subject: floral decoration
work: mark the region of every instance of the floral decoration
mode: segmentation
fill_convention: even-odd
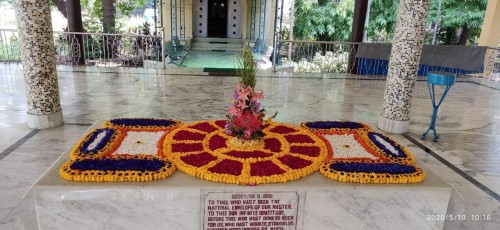
[[[179,170],[194,176],[208,180],[218,182],[248,185],[284,182],[301,178],[314,172],[324,163],[328,153],[328,149],[324,141],[309,131],[299,127],[272,122],[261,130],[265,135],[260,141],[250,142],[238,140],[226,133],[224,121],[201,121],[184,125],[168,134],[164,142],[164,151],[162,156],[173,162]],[[205,138],[199,138],[199,134],[203,134]]]
[[[81,159],[63,164],[60,170],[60,175],[67,180],[79,182],[115,182],[138,181],[148,181],[162,179],[166,178],[176,170],[174,165],[168,161],[149,156],[138,156],[131,158],[132,157],[119,156],[119,157],[96,159]]]
[[[238,67],[237,74],[239,78],[239,82],[233,94],[232,104],[229,109],[229,115],[227,115],[226,134],[245,140],[258,140],[263,138],[264,134],[262,127],[266,111],[260,108],[261,104],[260,102],[264,96],[262,89],[259,93],[255,91],[257,66],[253,57],[252,51],[245,46],[242,51],[241,55],[237,56],[237,63]],[[275,113],[270,119],[274,118],[277,115]]]
[[[170,130],[177,127],[183,123],[176,120],[165,119],[145,118],[120,118],[118,119],[114,119],[104,122],[103,127],[108,128],[124,128],[128,130],[133,130],[138,129],[151,131],[156,130]]]
[[[343,131],[364,130],[371,130],[369,126],[365,124],[356,122],[344,121],[313,121],[311,122],[305,122],[300,124],[300,126],[308,129],[314,131]]]
[[[88,158],[99,158],[103,157],[108,153],[115,150],[117,148],[120,141],[123,137],[122,131],[118,129],[104,128],[95,129],[90,132],[76,145],[74,147],[70,153],[70,156],[72,160]]]
[[[320,170],[321,173],[332,179],[344,182],[369,183],[414,183],[423,181],[425,177],[425,173],[415,165],[415,160],[412,154],[405,148],[390,138],[380,133],[375,132],[367,125],[355,122],[339,121],[319,121],[315,122],[305,122],[300,125],[312,131],[317,135],[322,137],[331,150],[331,159],[326,162]]]
[[[329,178],[343,182],[366,183],[415,183],[423,181],[425,177],[424,171],[415,165],[415,159],[408,150],[387,136],[374,131],[367,125],[361,123],[344,121],[328,121],[306,122],[296,126],[272,122],[260,123],[260,137],[247,139],[227,134],[228,123],[232,120],[202,121],[185,124],[176,120],[140,118],[128,118],[105,121],[102,128],[92,130],[81,139],[70,152],[71,161],[61,165],[60,174],[66,180],[86,182],[148,181],[166,178],[178,168],[187,173],[210,181],[248,185],[285,182],[306,176],[318,170]],[[256,121],[243,117],[234,121],[240,127],[251,130],[256,127]]]
[[[377,162],[353,162],[344,160],[338,161],[333,160],[325,163],[320,170],[321,173],[331,179],[343,182],[366,183],[417,183],[423,181],[425,178],[425,174],[423,170],[417,166],[397,163]]]
[[[103,128],[95,129],[91,131],[81,139],[79,143],[73,148],[70,154],[71,161],[66,163],[61,167],[60,172],[61,176],[67,180],[83,182],[103,182],[126,181],[148,181],[166,178],[175,171],[175,166],[169,161],[158,157],[158,153],[163,152],[163,145],[161,144],[167,133],[181,124],[181,122],[172,120],[162,119],[138,118],[113,119],[103,123]]]
[[[240,81],[233,95],[233,103],[230,107],[227,123],[225,127],[226,131],[226,134],[246,140],[256,140],[261,139],[265,135],[262,131],[262,125],[264,121],[265,114],[265,110],[260,108],[261,104],[260,102],[263,98],[263,92],[258,93],[254,91],[254,87],[251,85],[245,86]]]

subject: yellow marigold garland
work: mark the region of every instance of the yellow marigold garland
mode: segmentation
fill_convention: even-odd
[[[209,124],[215,127],[219,127],[212,121],[200,121],[198,122],[186,124],[170,133],[166,138],[164,142],[164,153],[161,157],[165,157],[174,163],[178,169],[191,175],[211,181],[245,185],[250,184],[280,183],[298,179],[314,172],[322,165],[327,156],[328,152],[327,146],[321,139],[305,129],[299,127],[277,123],[272,123],[262,131],[266,134],[264,139],[269,139],[274,138],[279,140],[281,148],[279,153],[274,152],[264,149],[258,145],[250,145],[244,150],[250,153],[257,151],[266,152],[272,154],[272,156],[266,157],[252,157],[244,159],[223,154],[231,150],[231,144],[226,144],[226,147],[214,150],[209,148],[209,141],[211,137],[217,135],[225,137],[228,143],[232,137],[225,134],[223,128],[210,132],[205,132],[205,138],[196,141],[192,140],[177,140],[174,138],[177,133],[186,130],[191,130],[191,127],[204,123]],[[266,176],[254,176],[250,175],[251,163],[265,162],[270,161],[286,173]],[[211,172],[208,170],[224,160],[230,160],[242,163],[242,169],[239,175],[224,174]],[[203,152],[209,153],[214,159],[205,165],[198,167],[188,164],[182,160],[182,156],[197,155]],[[298,169],[291,169],[276,158],[285,155],[296,157],[312,162],[311,164],[306,167]],[[290,146],[314,146],[319,148],[319,156],[315,157],[308,156],[297,153],[290,153]],[[172,152],[172,146],[178,143],[201,143],[203,147],[202,151]],[[313,143],[287,143],[283,136],[298,134],[306,135],[315,142]],[[280,134],[269,131],[278,126],[286,127],[296,130],[295,132],[286,134]]]
[[[415,165],[415,158],[408,150],[390,138],[380,133],[375,132],[367,125],[361,123],[341,121],[342,122],[332,121],[303,122],[300,126],[312,131],[317,135],[323,137],[326,135],[345,135],[354,134],[357,141],[365,150],[379,158],[377,160],[357,158],[343,159],[333,159],[326,162],[320,169],[320,173],[331,179],[343,182],[362,183],[417,183],[425,180],[425,172],[420,168]],[[372,138],[375,135],[383,139],[405,155],[396,157],[379,147],[374,140],[370,139],[370,134]],[[343,165],[346,170],[334,169],[337,165]],[[365,168],[373,168],[372,172]],[[392,169],[384,170],[384,167]],[[327,144],[331,149],[331,144]],[[335,154],[335,150],[331,151]],[[400,172],[396,172],[399,168]],[[379,171],[378,173],[373,171]]]
[[[91,159],[102,158],[107,154],[115,150],[119,147],[120,143],[123,138],[123,129],[108,129],[113,131],[113,133],[105,144],[103,148],[100,149],[94,153],[88,153],[81,151],[82,147],[86,144],[91,144],[87,142],[89,142],[91,137],[105,129],[93,129],[78,142],[71,150],[70,155],[71,160],[82,159]]]
[[[150,118],[119,118],[121,119],[116,119],[105,121],[101,127],[108,128],[123,128],[127,130],[134,131],[140,130],[157,131],[165,131],[174,129],[178,127],[183,124],[181,121],[175,120],[160,119]],[[143,121],[147,119],[149,125],[145,125],[136,121]]]
[[[163,179],[175,172],[176,168],[170,161],[160,159],[156,156],[139,154],[137,155],[110,155],[118,149],[126,136],[127,131],[146,132],[151,132],[166,131],[165,135],[161,138],[157,146],[158,152],[162,152],[163,145],[161,144],[167,133],[171,130],[179,126],[183,122],[172,120],[141,118],[137,119],[133,118],[108,120],[103,123],[102,128],[92,130],[79,141],[73,148],[70,153],[71,161],[67,162],[60,167],[60,176],[67,180],[81,182],[114,182],[137,181],[147,181]],[[74,166],[86,161],[92,161],[86,169],[74,168]],[[118,162],[131,164],[130,169],[122,169],[113,163]],[[96,165],[105,162],[107,163],[101,168],[110,168],[114,170],[96,169]],[[149,170],[146,166],[151,164],[155,165],[154,170]],[[99,134],[104,136],[99,138]],[[93,148],[89,148],[92,144]]]
[[[320,169],[320,173],[333,180],[336,180],[341,182],[362,183],[371,183],[386,184],[390,183],[394,184],[417,183],[422,182],[425,178],[425,172],[420,168],[416,166],[412,165],[407,165],[415,168],[415,172],[411,173],[398,174],[365,172],[354,172],[340,171],[334,170],[330,168],[331,164],[339,162],[334,160],[325,163]],[[339,161],[341,162],[347,162],[351,163],[351,161]],[[388,163],[386,162],[377,162],[380,163]]]
[[[72,169],[71,167],[76,161],[70,161],[62,165],[59,172],[61,176],[65,179],[70,181],[81,182],[142,182],[162,179],[166,178],[175,172],[176,168],[171,162],[167,161],[162,161],[166,164],[158,170],[154,171],[147,171],[143,172],[135,170],[82,170]],[[142,156],[138,156],[137,159],[151,159],[154,157]],[[122,157],[113,157],[108,159],[114,160],[123,159],[129,159]]]
[[[106,121],[101,129],[95,129],[83,137],[70,153],[71,161],[64,164],[60,169],[61,176],[67,180],[88,182],[147,181],[166,178],[175,171],[174,163],[180,170],[197,177],[216,182],[239,184],[248,184],[279,183],[295,180],[308,175],[319,169],[321,173],[329,178],[343,182],[366,183],[415,183],[423,181],[425,177],[424,171],[415,165],[415,158],[408,150],[391,139],[379,133],[375,133],[366,125],[359,123],[321,121],[324,122],[312,128],[307,125],[315,126],[314,122],[304,122],[299,127],[276,123],[269,121],[264,131],[267,139],[276,139],[279,143],[278,152],[263,148],[263,143],[242,143],[225,134],[223,128],[215,121],[201,121],[184,125],[179,121],[156,119],[115,119],[119,122]],[[115,151],[126,136],[127,131],[143,131],[147,132],[168,131],[158,144],[159,157],[168,159],[174,162],[159,159],[154,156],[140,155],[119,155],[115,156],[109,155]],[[358,142],[368,151],[378,156],[380,160],[363,160],[357,159],[331,160],[332,147],[323,135],[337,135],[353,133],[357,133]],[[109,161],[132,160],[156,160],[161,162],[162,167],[152,171],[124,170],[84,170],[73,168],[75,162],[79,164],[83,161],[104,159]],[[337,164],[344,164],[348,167],[374,167],[378,166],[399,168],[404,173],[395,173],[389,170],[385,173],[377,173],[366,171],[334,170]],[[251,175],[251,165],[256,163],[268,163],[278,168],[279,172],[273,175],[259,176]],[[225,161],[239,162],[241,169],[238,175],[208,171],[212,168]],[[182,157],[199,155],[205,151],[214,159],[199,168],[183,161]],[[374,134],[395,147],[399,153],[404,153],[405,157],[398,157],[387,153],[374,143]],[[293,169],[278,159],[284,156],[296,157],[313,163],[305,167]],[[319,147],[319,156],[310,156],[290,151],[292,147],[315,147]],[[172,152],[172,144],[200,145],[202,148],[194,151]],[[175,140],[174,135],[183,131],[204,136],[199,140]],[[243,156],[231,156],[225,154],[232,151],[237,151],[245,153],[260,152],[269,156],[241,158]],[[210,139],[217,135],[222,137],[226,140],[224,146],[214,150],[210,149]],[[311,139],[313,143],[289,142],[286,138],[294,135],[304,135]],[[293,132],[279,134],[270,130],[278,126],[288,128]],[[200,124],[216,129],[203,132],[203,128],[195,126]],[[123,120],[133,123],[132,125],[120,124]],[[333,124],[341,128],[324,128]],[[103,135],[106,131],[105,137],[96,138],[99,134]],[[140,126],[145,122],[151,126]]]

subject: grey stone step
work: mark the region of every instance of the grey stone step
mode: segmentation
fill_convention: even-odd
[[[233,43],[223,44],[225,43],[214,43],[198,42],[194,42],[192,45],[192,47],[220,47],[233,48],[237,48],[241,49],[243,46],[243,44]]]
[[[201,50],[205,51],[209,50],[232,51],[239,52],[242,50],[243,44],[243,39],[223,38],[200,37],[195,37],[192,44],[191,49],[194,50]]]
[[[193,46],[192,45],[191,50],[222,50],[238,52],[242,50],[242,48],[240,47],[233,47],[215,46],[210,47],[200,46]]]
[[[239,43],[243,44],[243,39],[229,38],[222,38],[204,37],[194,37],[193,39],[193,43],[196,42],[220,42],[235,43]]]

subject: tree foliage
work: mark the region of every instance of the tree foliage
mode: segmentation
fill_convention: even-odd
[[[130,15],[131,12],[136,9],[139,9],[150,3],[152,1],[144,0],[81,0],[82,8],[82,16],[84,20],[84,26],[87,31],[96,32],[100,31],[111,32],[119,32],[123,25],[124,24],[116,23],[116,19],[122,18]],[[110,2],[113,2],[112,6],[115,8],[110,8]],[[109,4],[102,4],[107,3]],[[111,27],[113,28],[106,28]]]
[[[369,19],[368,27],[364,29],[366,29],[369,40],[379,42],[388,42],[392,39],[395,29],[398,10],[399,4],[399,0],[372,0],[371,3]]]
[[[297,39],[306,40],[337,41],[349,41],[353,14],[354,0],[345,0],[339,3],[329,0],[295,0],[295,7],[294,35]]]
[[[295,21],[294,34],[298,39],[332,41],[347,41],[350,35],[352,20],[354,0],[344,0],[337,4],[335,1],[327,0],[296,0],[295,9]],[[442,0],[442,7],[439,25],[439,30],[437,36],[438,44],[465,44],[466,42],[473,43],[478,39],[480,32],[487,4],[487,0]],[[371,0],[370,14],[368,26],[366,29],[369,40],[376,42],[390,42],[394,34],[399,4],[399,0]],[[438,0],[431,0],[431,3],[428,20],[428,29],[427,44],[431,41],[433,25],[437,14]]]
[[[452,0],[442,0],[442,8],[439,20],[439,30],[437,36],[439,42],[446,44],[458,44],[462,43],[464,46],[466,41],[475,42],[480,34],[482,25],[487,3],[487,0],[464,0],[460,1]],[[434,24],[437,13],[438,1],[432,1],[432,2],[429,14],[429,24]]]

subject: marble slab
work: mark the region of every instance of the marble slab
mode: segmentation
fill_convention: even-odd
[[[59,167],[70,158],[65,152],[33,186],[33,201],[36,207],[36,229],[70,229],[74,230],[83,229],[178,229],[189,230],[202,229],[203,223],[203,195],[207,192],[258,192],[293,191],[299,194],[303,210],[297,223],[297,229],[315,230],[350,229],[457,229],[460,222],[440,219],[439,216],[463,214],[463,200],[454,189],[429,170],[425,170],[428,176],[423,183],[399,185],[357,184],[336,182],[316,173],[302,179],[283,184],[275,184],[252,186],[243,186],[210,182],[177,171],[170,177],[164,180],[149,182],[103,183],[81,183],[66,181],[59,176]]]

